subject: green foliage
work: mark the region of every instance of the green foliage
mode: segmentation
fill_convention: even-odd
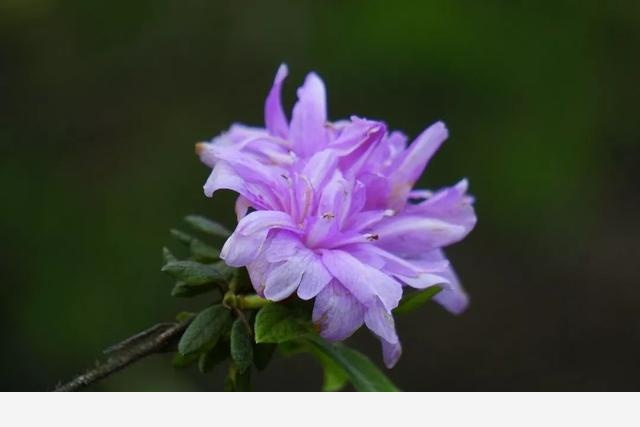
[[[199,261],[214,261],[219,259],[220,250],[204,242],[199,239],[177,229],[171,229],[170,232],[173,237],[181,243],[190,249],[190,252],[193,259]]]
[[[170,262],[177,261],[177,259],[167,247],[163,247],[163,259],[165,264],[166,264]]]
[[[219,304],[207,308],[199,313],[194,319],[184,333],[178,344],[178,349],[181,354],[186,355],[196,352],[213,348],[219,339],[229,328],[231,324],[231,312],[223,306]]]
[[[230,353],[232,358],[239,373],[244,373],[251,365],[253,358],[253,344],[252,339],[245,323],[242,318],[236,318],[231,329],[230,344]]]
[[[430,300],[443,289],[439,286],[432,286],[421,291],[411,293],[403,298],[397,308],[392,312],[395,314],[405,314],[410,312],[418,308]]]
[[[321,351],[316,347],[312,345],[308,345],[307,347],[323,367],[323,380],[322,391],[331,392],[338,391],[344,388],[349,381],[349,376],[345,370],[332,358],[325,353]]]
[[[216,283],[210,283],[199,285],[191,285],[181,281],[175,283],[174,287],[171,292],[171,296],[176,297],[191,297],[214,290],[219,289],[219,285]]]
[[[162,271],[167,273],[176,279],[183,282],[187,285],[196,286],[214,283],[226,283],[230,278],[231,269],[222,262],[211,264],[204,264],[193,261],[185,260],[180,261],[171,261],[163,266]]]
[[[185,221],[190,225],[197,230],[209,235],[227,238],[232,233],[220,224],[216,222],[201,216],[195,215],[190,215],[185,217]]]
[[[255,324],[255,333],[256,343],[280,343],[295,339],[311,332],[312,328],[309,315],[301,310],[288,308],[281,304],[269,304],[260,309],[256,317]]]
[[[333,361],[346,374],[356,390],[361,391],[382,391],[386,392],[399,390],[368,358],[359,352],[349,348],[343,344],[339,343],[329,343],[318,336],[308,336],[307,341],[325,356]],[[332,375],[336,375],[335,371]]]
[[[190,260],[179,260],[167,247],[163,248],[163,258],[165,263],[161,270],[174,277],[176,282],[170,294],[175,297],[192,297],[216,289],[227,287],[236,270],[229,267],[223,262],[218,260],[219,250],[184,232],[173,229],[170,234],[178,240],[189,247],[191,256]]]
[[[216,289],[224,293],[221,304],[212,305],[198,313],[183,312],[176,317],[178,321],[191,321],[178,343],[178,351],[172,362],[174,367],[183,368],[197,363],[200,372],[207,373],[218,364],[228,360],[228,371],[224,387],[226,391],[250,391],[251,368],[252,364],[259,370],[266,369],[277,347],[284,357],[306,352],[312,354],[324,368],[322,391],[337,391],[342,389],[350,382],[357,391],[398,391],[392,382],[364,355],[341,344],[331,344],[318,336],[311,322],[310,305],[303,302],[293,300],[288,303],[271,303],[252,293],[250,281],[245,269],[232,269],[217,259],[219,251],[189,234],[176,230],[171,230],[172,236],[190,248],[191,258],[187,260],[180,260],[167,248],[163,249],[164,266],[161,270],[177,280],[171,295],[181,297],[189,297]],[[187,216],[186,221],[198,231],[213,236],[226,237],[230,233],[219,224],[199,216]],[[434,287],[411,295],[403,300],[397,310],[403,313],[415,309],[436,294],[441,288]]]

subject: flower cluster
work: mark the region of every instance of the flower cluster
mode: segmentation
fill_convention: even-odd
[[[389,368],[396,363],[401,353],[401,346],[395,329],[392,311],[399,303],[405,286],[421,289],[436,285],[444,288],[434,299],[453,313],[460,313],[468,305],[468,298],[441,249],[464,238],[475,225],[476,219],[465,179],[452,187],[433,191],[412,189],[429,161],[448,135],[445,125],[439,121],[426,129],[409,146],[405,134],[389,131],[384,123],[352,116],[349,120],[327,122],[325,85],[315,73],[309,73],[297,93],[298,99],[289,122],[281,104],[281,89],[288,72],[286,65],[279,68],[265,105],[265,129],[236,125],[211,141],[197,145],[201,160],[213,169],[203,189],[209,198],[217,189],[231,189],[239,194],[236,204],[238,226],[223,247],[221,256],[229,266],[247,268],[256,293],[270,300],[281,301],[295,294],[303,300],[314,299],[313,320],[327,340],[345,340],[364,323],[381,341],[385,363]]]

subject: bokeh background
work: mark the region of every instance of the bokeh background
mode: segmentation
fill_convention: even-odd
[[[3,0],[0,4],[0,312],[0,388],[4,390],[45,390],[92,364],[104,347],[204,300],[191,302],[169,298],[171,281],[160,272],[162,245],[172,244],[167,229],[182,226],[180,218],[189,213],[205,214],[233,226],[230,193],[206,199],[200,189],[208,173],[193,154],[193,142],[210,138],[236,121],[261,125],[263,102],[278,64],[285,61],[292,71],[285,92],[286,106],[293,106],[296,87],[310,69],[320,73],[328,86],[330,115],[333,120],[352,114],[381,119],[413,136],[436,119],[445,120],[452,136],[432,162],[420,184],[434,188],[468,177],[477,200],[478,226],[468,239],[448,251],[473,300],[469,311],[455,318],[433,303],[397,321],[405,355],[389,375],[404,390],[637,390],[640,383],[640,218],[638,109],[640,69],[640,1],[421,1],[291,1],[119,0],[103,1]],[[222,368],[208,375],[171,369],[167,357],[154,356],[92,388],[96,390],[220,390]],[[254,377],[256,390],[317,390],[322,372],[309,357],[277,358],[270,369]],[[350,342],[380,363],[378,344],[368,333],[358,333]]]

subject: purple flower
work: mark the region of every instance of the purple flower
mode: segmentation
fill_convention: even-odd
[[[332,123],[327,121],[325,86],[316,73],[310,73],[298,91],[298,99],[289,122],[281,105],[280,91],[288,69],[281,65],[265,104],[265,128],[254,128],[235,124],[229,131],[197,147],[202,161],[214,169],[203,188],[209,197],[218,189],[229,189],[239,193],[235,208],[239,223],[220,253],[227,264],[236,267],[247,266],[255,291],[269,300],[280,301],[294,294],[305,300],[314,299],[313,320],[320,327],[321,335],[330,340],[344,340],[364,323],[381,341],[386,366],[393,367],[402,352],[391,311],[398,305],[404,286],[422,289],[436,285],[445,288],[434,298],[454,314],[463,311],[468,303],[468,298],[441,249],[464,238],[475,225],[476,219],[465,179],[451,187],[432,192],[412,189],[431,158],[449,134],[443,123],[437,122],[425,130],[408,146],[406,136],[398,132],[388,132],[385,123],[355,117]]]

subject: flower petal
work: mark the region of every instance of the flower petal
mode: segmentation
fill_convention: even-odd
[[[265,279],[266,276],[274,264],[268,262],[264,256],[263,257],[264,253],[263,253],[253,261],[246,266],[253,287],[258,295],[264,297]]]
[[[372,233],[377,234],[378,238],[376,244],[391,253],[401,255],[410,255],[439,248],[457,242],[466,236],[469,230],[462,225],[448,222],[444,219],[441,219],[419,215],[401,214],[382,221],[372,229]]]
[[[381,340],[383,355],[383,359],[386,367],[390,369],[393,368],[399,359],[402,353],[402,347],[399,341],[392,344],[382,339]]]
[[[267,261],[273,263],[284,261],[291,257],[298,252],[302,250],[306,250],[302,244],[300,237],[297,233],[286,230],[277,230],[272,235],[269,241],[269,245],[265,247],[265,253],[264,255]]]
[[[395,163],[393,168],[394,172],[392,176],[393,185],[391,205],[392,208],[397,208],[404,205],[408,194],[415,183],[422,173],[428,162],[448,136],[448,131],[443,122],[436,122],[420,134],[399,159]]]
[[[276,266],[270,271],[266,275],[264,292],[264,296],[271,301],[280,301],[290,296],[298,287],[307,266],[309,259],[306,253],[297,253],[287,260]]]
[[[459,314],[466,310],[469,304],[469,297],[462,286],[454,270],[450,267],[441,275],[448,280],[448,286],[444,287],[442,291],[432,298],[450,312],[454,314]]]
[[[345,251],[339,250],[322,250],[322,259],[329,272],[338,280],[362,303],[368,306],[374,303],[379,299],[389,311],[396,307],[402,295],[402,289],[400,283],[394,279],[374,268],[364,264],[350,254]]]
[[[281,97],[282,84],[288,74],[288,69],[286,64],[281,64],[276,74],[273,85],[267,98],[265,104],[265,124],[268,131],[273,135],[283,138],[287,138],[289,132],[287,120],[282,106]]]
[[[398,338],[396,333],[394,320],[390,310],[387,310],[381,301],[378,298],[372,305],[368,306],[364,316],[364,321],[368,328],[374,332],[377,336],[391,344],[394,344],[398,342]]]
[[[382,122],[368,120],[353,116],[350,121],[345,124],[341,131],[339,136],[334,141],[329,144],[329,149],[339,156],[346,156],[352,153],[363,145],[367,148],[375,142],[381,139],[386,131],[386,125]],[[356,159],[352,159],[354,162]]]
[[[409,286],[418,289],[425,289],[432,286],[439,285],[444,285],[449,286],[450,280],[442,275],[438,275],[429,273],[422,273],[417,276],[413,277],[401,275],[396,274],[396,277]]]
[[[302,87],[298,88],[298,101],[294,107],[290,127],[289,137],[293,144],[294,151],[301,157],[307,157],[324,148],[328,141],[328,133],[325,125],[327,120],[326,93],[324,84],[318,75],[314,73],[308,74]]]
[[[311,253],[309,256],[309,263],[308,263],[297,291],[297,295],[304,300],[308,300],[318,295],[333,278],[320,259],[317,255]]]
[[[423,201],[415,205],[407,206],[407,212],[416,213],[421,215],[444,220],[464,227],[467,233],[471,231],[475,225],[477,221],[473,206],[473,198],[465,194],[469,185],[465,178],[452,187],[445,188],[434,193]]]
[[[338,341],[346,339],[361,326],[364,320],[364,307],[357,299],[353,297],[349,291],[338,282],[334,280],[319,293],[315,300],[312,317],[314,323],[320,327],[320,335],[326,339],[333,341]]]
[[[251,202],[245,197],[241,195],[236,199],[235,207],[235,211],[237,219],[237,221],[239,221],[246,216],[251,206]]]
[[[308,178],[315,192],[320,193],[320,191],[324,186],[329,178],[334,174],[338,159],[330,150],[325,149],[314,154],[305,164],[301,173]]]
[[[236,267],[245,266],[254,261],[261,251],[270,230],[275,229],[286,229],[294,231],[300,231],[289,215],[283,212],[271,211],[255,211],[244,217],[239,223],[234,232],[227,240],[222,248],[220,256],[229,266]]]

